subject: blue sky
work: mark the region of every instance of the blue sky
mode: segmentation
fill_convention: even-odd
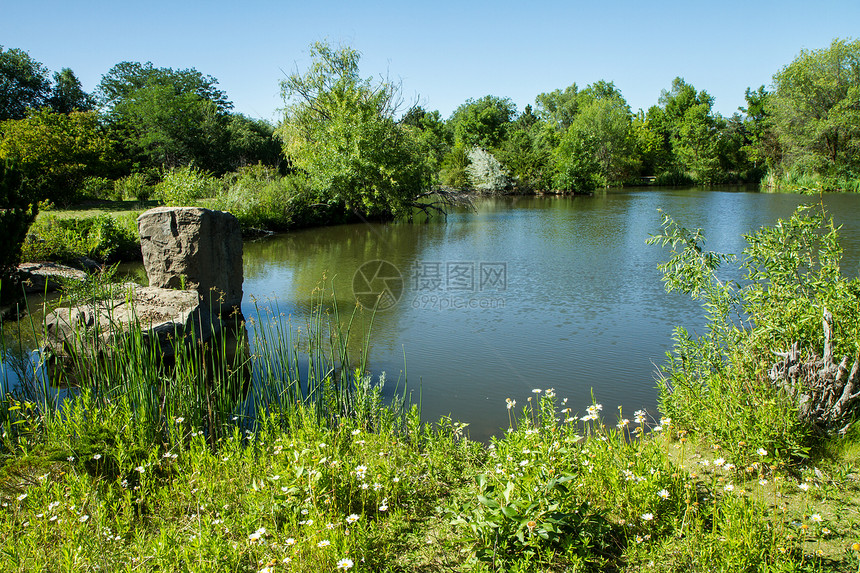
[[[676,75],[716,97],[715,109],[728,116],[744,103],[744,89],[770,84],[772,75],[804,49],[826,48],[834,38],[860,37],[860,4],[858,0],[698,2],[694,0],[655,2],[625,0],[480,2],[438,0],[434,2],[382,1],[181,1],[150,0],[146,2],[1,0],[0,46],[23,49],[53,72],[69,66],[90,92],[111,67],[121,61],[151,61],[158,67],[193,68],[217,78],[240,113],[276,121],[283,106],[279,84],[285,73],[308,66],[308,44],[321,40],[348,45],[362,52],[361,68],[364,76],[385,74],[401,82],[407,104],[415,100],[447,117],[464,101],[490,94],[513,99],[520,111],[539,94],[576,83],[582,88],[599,79],[614,81],[634,111],[651,107]]]

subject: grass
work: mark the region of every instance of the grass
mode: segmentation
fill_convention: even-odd
[[[749,447],[733,456],[698,442],[667,419],[649,420],[643,412],[606,418],[599,403],[579,410],[546,389],[507,403],[511,428],[487,444],[470,441],[463,425],[448,419],[422,424],[418,408],[384,402],[361,357],[347,356],[349,321],[320,311],[305,329],[290,329],[274,308],[250,328],[253,354],[220,361],[178,341],[176,365],[166,369],[137,334],[115,338],[114,361],[83,354],[63,372],[81,383],[63,402],[48,388],[32,388],[28,396],[11,390],[8,376],[1,378],[0,567],[4,571],[324,571],[348,568],[371,571],[856,571],[860,522],[856,474],[860,450],[853,439],[835,443],[826,457],[802,466]],[[204,365],[215,377],[201,376]]]

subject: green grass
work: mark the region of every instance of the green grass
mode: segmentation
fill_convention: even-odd
[[[11,392],[10,380],[1,377],[0,426],[0,571],[329,571],[350,563],[355,571],[856,571],[859,557],[850,547],[860,539],[856,469],[860,450],[852,438],[833,443],[826,456],[805,465],[791,464],[750,444],[733,453],[698,443],[669,419],[651,420],[645,413],[606,415],[599,404],[573,406],[547,389],[508,403],[511,429],[485,445],[469,440],[465,426],[445,418],[434,424],[421,423],[418,408],[384,403],[377,381],[368,377],[362,355],[348,356],[350,320],[320,311],[303,329],[290,329],[274,307],[251,326],[254,354],[218,360],[223,351],[200,354],[196,345],[178,344],[176,366],[165,368],[136,333],[115,338],[114,360],[98,360],[83,349],[64,371],[65,380],[77,379],[81,386],[60,404],[49,387]],[[254,363],[255,380],[247,379],[247,363]]]

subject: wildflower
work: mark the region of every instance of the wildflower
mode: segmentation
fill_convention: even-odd
[[[649,521],[653,520],[654,517],[652,513],[646,513],[641,516],[641,518],[645,521]]]
[[[361,489],[365,490],[368,489],[369,486],[370,485],[365,482],[360,485]]]
[[[285,542],[286,545],[289,546],[295,545],[296,541],[294,538],[288,538]]]
[[[543,391],[539,388],[536,388],[531,391],[536,394],[539,394]]]
[[[734,469],[735,469],[736,466],[734,464],[730,463],[726,463],[723,467],[725,470],[730,471]]]
[[[768,484],[768,480],[766,479],[760,479],[759,482],[760,485],[763,486],[767,485]]]
[[[723,465],[725,462],[725,461],[722,457],[715,459],[713,462],[714,465],[718,467]]]
[[[530,533],[534,530],[536,526],[536,522],[534,520],[530,520],[527,524],[527,526],[529,530]]]
[[[639,424],[644,423],[646,414],[645,410],[638,410],[634,412],[634,419],[635,423]]]
[[[810,486],[806,483],[802,483],[798,485],[798,488],[805,492],[806,491],[808,491],[809,487]]]
[[[670,427],[672,422],[671,418],[665,417],[661,417],[660,425],[667,427]]]
[[[136,471],[141,474],[145,472],[145,468],[143,466],[139,466],[135,468],[135,472]]]
[[[268,566],[258,571],[260,572],[257,573],[272,573],[275,571],[272,569],[273,568]]]
[[[262,527],[249,535],[249,542],[254,543],[260,541],[262,537],[266,535],[266,529]]]
[[[860,552],[860,543],[855,542],[855,543],[852,544],[851,548],[853,551],[857,551]]]
[[[181,424],[183,421],[184,423],[184,417],[177,417],[175,420],[176,423]]]
[[[318,548],[322,548],[326,547],[330,545],[330,541],[328,540],[323,540],[319,542],[318,541],[317,546]]]
[[[356,475],[359,479],[363,479],[364,478],[367,471],[367,467],[363,465],[360,465],[356,467]]]
[[[79,518],[79,522],[83,523],[87,521],[88,521],[90,516],[85,514]]]
[[[336,527],[337,526],[333,523],[327,523],[325,528],[330,530]]]
[[[360,434],[361,432],[361,430],[360,429],[356,429],[351,432],[351,435],[355,436]]]
[[[622,428],[626,427],[629,423],[629,419],[624,418],[624,419],[621,420],[616,424],[617,428]]]
[[[395,476],[395,477],[392,478],[392,482],[395,483],[399,483],[400,479],[400,478]]]
[[[822,521],[822,517],[819,513],[815,513],[810,516],[810,520],[816,523],[821,523]]]
[[[347,524],[351,524],[356,523],[360,519],[359,515],[355,514],[350,514],[346,519]]]
[[[768,453],[766,449],[762,448],[758,448],[757,452],[759,456],[763,457],[767,455]]]
[[[291,557],[285,557],[284,559],[283,557],[282,563],[287,564],[291,563],[292,559]]]
[[[734,486],[731,484],[726,484],[728,485],[724,486],[724,491],[729,492],[733,491],[734,490]]]
[[[637,535],[636,538],[636,542],[637,544],[641,544],[644,540],[641,536]]]
[[[18,501],[22,501],[27,498],[28,494],[25,493],[20,495],[17,498]]]
[[[76,459],[75,458],[74,456],[69,456],[67,459],[67,461],[72,462]]]
[[[341,569],[346,570],[350,569],[353,567],[354,563],[351,559],[345,558],[340,560],[337,563],[337,569]]]
[[[384,512],[388,510],[387,499],[388,498],[383,498],[382,503],[379,507],[379,511],[380,511]]]
[[[102,458],[101,454],[95,454],[93,457],[94,460],[98,460]]]
[[[668,491],[666,489],[662,489],[662,490],[658,492],[658,496],[660,496],[663,500],[668,499],[670,495]]]
[[[373,486],[374,491],[379,491],[383,486],[379,483],[374,483]]]

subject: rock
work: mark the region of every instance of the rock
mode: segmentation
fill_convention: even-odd
[[[242,240],[239,222],[232,214],[195,207],[158,207],[145,212],[137,218],[144,264],[151,286],[178,289],[183,288],[196,290],[200,295],[203,305],[225,315],[240,307],[242,296],[243,271],[242,262]]]
[[[45,317],[47,339],[46,345],[57,354],[69,354],[78,349],[81,341],[98,346],[97,350],[109,353],[117,338],[126,335],[133,324],[139,325],[143,337],[157,342],[166,357],[174,354],[174,341],[179,337],[194,334],[196,340],[206,341],[221,330],[221,323],[201,302],[196,291],[190,290],[182,291],[149,286],[145,287],[130,282],[118,287],[114,298],[69,308],[60,308]]]
[[[84,282],[87,274],[81,270],[54,263],[24,263],[17,266],[19,279],[24,289],[27,294],[42,293],[55,290],[61,286],[64,281],[73,281]]]

